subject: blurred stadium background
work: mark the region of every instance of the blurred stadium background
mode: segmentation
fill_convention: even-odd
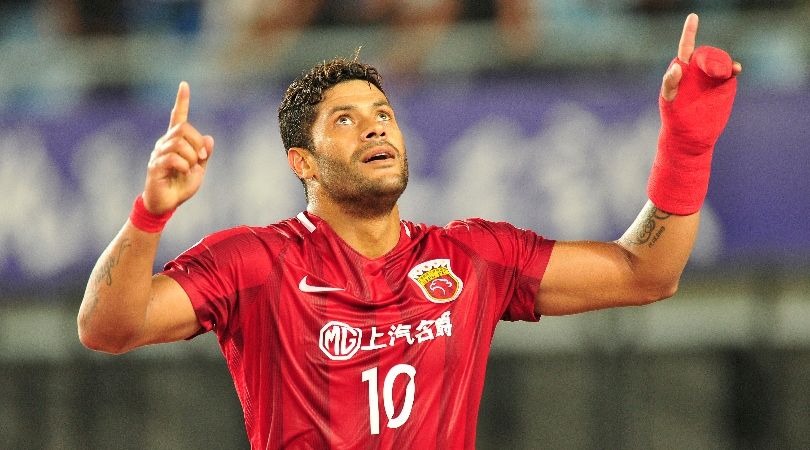
[[[191,122],[217,139],[217,149],[204,189],[177,213],[166,231],[158,263],[165,262],[209,232],[232,225],[271,223],[303,209],[303,192],[284,161],[275,113],[284,86],[315,61],[350,55],[360,45],[363,59],[380,67],[406,135],[413,177],[401,204],[406,218],[439,224],[464,215],[506,220],[557,239],[615,239],[640,209],[658,130],[656,98],[661,76],[674,54],[686,12],[701,14],[699,42],[724,47],[744,65],[734,112],[718,147],[701,236],[677,297],[652,306],[542,319],[539,324],[503,324],[496,334],[479,422],[479,449],[721,449],[810,448],[810,137],[810,5],[802,1],[690,0],[346,0],[342,1],[202,0],[7,0],[0,2],[0,324],[0,449],[227,449],[247,447],[241,411],[224,363],[212,335],[111,358],[84,350],[76,337],[75,315],[93,261],[121,225],[143,182],[145,165],[155,139],[163,132],[179,80],[188,80],[192,86]]]

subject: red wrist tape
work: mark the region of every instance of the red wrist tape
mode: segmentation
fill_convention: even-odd
[[[162,214],[154,214],[147,210],[144,204],[142,195],[138,195],[135,201],[129,217],[130,222],[137,228],[143,231],[151,233],[157,233],[162,231],[166,224],[173,214],[174,210],[169,211]]]
[[[676,97],[670,102],[659,96],[659,107],[662,123],[658,143],[658,150],[648,182],[648,196],[656,207],[672,214],[687,215],[697,212],[703,204],[708,188],[713,149],[729,118],[736,92],[736,78],[732,76],[732,60],[726,52],[717,48],[702,46],[695,50],[688,65],[676,58],[671,63],[681,65],[682,75]]]

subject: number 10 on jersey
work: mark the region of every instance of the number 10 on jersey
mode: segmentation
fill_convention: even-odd
[[[397,364],[387,373],[383,382],[383,388],[382,392],[384,409],[388,419],[387,428],[397,428],[403,425],[408,419],[413,407],[415,392],[415,379],[416,369],[412,366],[405,364]],[[362,381],[369,383],[368,390],[370,429],[371,434],[375,435],[380,433],[380,419],[378,385],[378,368],[375,367],[362,372]],[[401,375],[406,375],[408,379],[405,393],[404,404],[398,414],[395,417],[395,408],[393,396],[393,390],[395,379]]]

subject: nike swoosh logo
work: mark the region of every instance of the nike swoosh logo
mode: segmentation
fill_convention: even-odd
[[[300,281],[298,287],[300,291],[307,293],[318,293],[325,292],[342,291],[346,289],[333,287],[317,286],[309,285],[307,282],[307,276],[304,276]]]

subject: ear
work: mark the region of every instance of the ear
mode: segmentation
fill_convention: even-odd
[[[287,151],[288,164],[295,174],[302,180],[313,178],[315,173],[312,153],[307,149],[299,147],[292,147]]]

